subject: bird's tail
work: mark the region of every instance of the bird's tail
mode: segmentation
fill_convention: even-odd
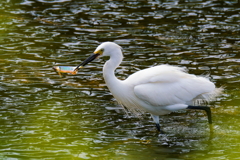
[[[198,96],[194,99],[193,104],[196,105],[206,104],[210,102],[211,101],[215,100],[216,98],[217,97],[222,94],[224,89],[223,87],[218,87],[220,88],[216,88],[211,92],[204,93]]]

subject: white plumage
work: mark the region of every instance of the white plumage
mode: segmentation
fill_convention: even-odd
[[[205,77],[200,77],[190,74],[186,73],[185,69],[179,67],[167,65],[161,65],[145,69],[137,72],[131,75],[125,80],[120,80],[116,78],[114,73],[115,69],[119,66],[122,61],[123,57],[122,52],[120,46],[112,42],[105,42],[98,46],[93,55],[87,59],[76,68],[77,69],[82,67],[99,56],[110,56],[110,58],[105,64],[103,68],[103,75],[107,85],[109,89],[113,95],[120,104],[124,106],[130,111],[138,115],[144,112],[149,112],[152,116],[157,125],[158,130],[160,131],[159,120],[158,116],[170,113],[170,112],[188,108],[189,105],[199,105],[200,102],[208,101],[212,100],[221,93],[222,88],[216,88],[214,84]]]

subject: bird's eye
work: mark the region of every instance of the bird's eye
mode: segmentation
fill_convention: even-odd
[[[102,55],[104,51],[103,47],[102,49],[99,50],[99,54]]]

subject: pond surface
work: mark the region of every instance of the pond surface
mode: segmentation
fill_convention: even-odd
[[[196,159],[227,160],[240,159],[240,100],[239,86],[240,58],[240,15],[240,3],[236,0],[223,1],[179,0],[158,1],[152,0],[146,1],[128,0],[122,1],[100,0],[87,1],[73,0],[2,0],[0,4],[0,102],[0,159],[65,159],[122,159],[129,160],[136,159],[140,160],[153,159]],[[91,54],[99,44],[106,41],[113,41],[122,46],[124,53],[124,61],[115,72],[119,79],[124,79],[138,70],[161,64],[167,64],[185,67],[191,74],[204,75],[208,74],[210,78],[218,87],[223,86],[225,90],[222,96],[210,104],[212,108],[214,133],[210,135],[206,116],[204,112],[188,111],[175,112],[160,118],[160,123],[166,134],[158,134],[149,114],[140,119],[131,115],[127,115],[121,110],[111,110],[107,109],[118,106],[107,88],[102,76],[102,67],[106,59],[98,60],[89,64],[76,75],[68,75],[62,78],[51,68],[55,65],[63,65],[76,66]]]

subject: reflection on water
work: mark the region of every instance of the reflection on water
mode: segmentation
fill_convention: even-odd
[[[0,52],[0,89],[1,93],[0,124],[0,159],[24,159],[28,158],[39,159],[142,159],[150,158],[155,159],[173,158],[178,159],[236,159],[240,156],[239,147],[240,132],[239,127],[239,63],[240,59],[239,48],[240,40],[239,35],[239,2],[234,0],[224,1],[117,1],[84,1],[62,0],[14,0],[0,2]],[[53,71],[52,66],[57,65],[65,65],[74,66],[78,64],[92,53],[98,44],[105,41],[114,41],[123,47],[125,59],[115,73],[121,80],[138,70],[160,64],[168,64],[186,67],[192,74],[209,74],[210,78],[219,86],[225,86],[225,93],[212,104],[213,108],[214,135],[209,141],[209,132],[206,117],[202,112],[195,112],[183,111],[160,117],[166,134],[162,135],[157,134],[150,116],[146,115],[142,120],[105,108],[117,106],[103,81],[101,68],[105,60],[99,60],[90,64],[75,76],[68,76],[61,78]]]

